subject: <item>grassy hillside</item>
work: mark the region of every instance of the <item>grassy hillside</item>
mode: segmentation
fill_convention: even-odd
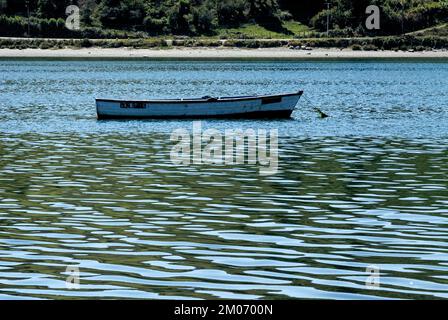
[[[448,48],[448,0],[330,0],[330,9],[326,10],[325,0],[306,1],[302,0],[77,0],[0,0],[0,36],[7,37],[51,38],[70,38],[79,40],[56,41],[46,40],[0,40],[0,48],[39,48],[84,47],[97,46],[101,47],[166,48],[172,46],[219,46],[252,48],[269,47],[350,47],[356,50],[422,50]],[[71,31],[65,27],[65,6],[75,3],[80,7],[81,30]],[[366,7],[371,4],[377,4],[381,10],[381,30],[369,30],[365,29]],[[330,18],[330,34],[326,33],[327,14]]]
[[[444,24],[421,30],[410,33],[411,35],[420,36],[431,36],[448,37],[448,24]]]
[[[246,24],[241,26],[237,28],[219,28],[216,33],[216,36],[222,39],[289,39],[308,36],[312,32],[311,28],[299,22],[293,21],[287,21],[282,24],[284,29],[288,31],[287,33],[273,31],[269,30],[264,27],[254,23],[250,24]]]
[[[448,0],[327,0],[331,3],[330,10],[326,9],[325,0],[134,0],[0,0],[0,36],[18,37],[93,38],[136,38],[168,36],[247,38],[263,38],[284,39],[309,36],[308,31],[321,32],[326,31],[328,14],[330,18],[330,37],[341,37],[382,36],[404,34],[431,27],[448,22]],[[65,28],[65,9],[70,3],[80,6],[81,22],[81,31],[71,31]],[[381,30],[369,30],[365,29],[366,7],[372,4],[378,5],[381,10]]]

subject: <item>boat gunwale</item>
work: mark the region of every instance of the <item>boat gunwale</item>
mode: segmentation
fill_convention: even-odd
[[[279,98],[295,96],[302,96],[304,91],[301,91],[293,93],[282,94],[272,95],[254,96],[248,97],[249,96],[235,97],[211,97],[206,99],[202,98],[195,99],[191,98],[182,100],[183,99],[163,100],[130,100],[108,99],[94,99],[98,102],[112,102],[119,103],[123,102],[142,103],[148,103],[171,104],[199,103],[207,103],[230,102],[235,102],[257,100],[273,98]]]

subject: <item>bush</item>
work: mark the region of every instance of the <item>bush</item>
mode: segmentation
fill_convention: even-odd
[[[366,44],[368,45],[364,45],[362,48],[362,50],[367,51],[378,51],[378,47],[372,44]]]
[[[79,43],[80,47],[85,48],[93,47],[92,46],[93,44],[92,43],[89,39],[82,39]]]
[[[49,44],[50,43],[43,41],[45,42],[41,42],[39,46],[40,49],[49,49],[53,47]]]
[[[32,36],[46,37],[50,38],[65,37],[73,37],[78,33],[68,30],[65,26],[65,21],[62,19],[41,19],[33,17],[28,21],[28,19],[19,16],[9,17],[2,15],[0,17],[0,35],[3,36],[15,37]],[[27,35],[29,27],[30,35]]]
[[[162,34],[167,33],[168,27],[168,19],[165,17],[161,18],[157,18],[149,16],[145,18],[143,23],[147,32],[152,35],[158,35]]]
[[[199,41],[198,44],[203,47],[218,47],[222,46],[222,42],[221,41],[209,40],[202,40],[204,41]]]
[[[260,42],[259,46],[262,48],[266,48],[281,47],[287,45],[288,42],[281,41],[277,40],[272,40],[270,41],[264,41]]]

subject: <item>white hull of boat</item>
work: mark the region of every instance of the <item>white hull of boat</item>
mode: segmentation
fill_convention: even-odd
[[[96,103],[98,119],[142,118],[250,118],[254,117],[261,118],[287,118],[291,116],[303,93],[302,91],[296,93],[279,95],[217,98],[213,98],[207,97],[199,99],[159,100],[136,101],[118,100],[97,99]]]

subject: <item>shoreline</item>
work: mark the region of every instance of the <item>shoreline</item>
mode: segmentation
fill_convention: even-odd
[[[283,48],[244,49],[236,48],[193,48],[181,47],[157,49],[109,48],[93,48],[70,49],[66,48],[62,49],[0,49],[0,58],[95,58],[93,59],[108,58],[116,59],[125,58],[170,59],[376,59],[448,59],[448,50],[439,50],[415,52],[407,51],[356,51],[349,49],[344,49],[332,48],[328,49],[318,48],[310,50],[302,50]]]

